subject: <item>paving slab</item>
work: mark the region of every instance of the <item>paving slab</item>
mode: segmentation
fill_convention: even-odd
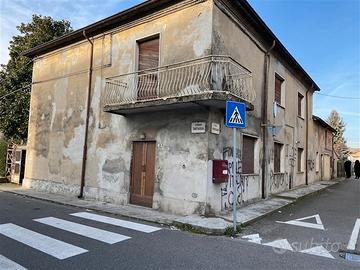
[[[241,208],[237,212],[237,223],[240,225],[246,225],[259,219],[292,203],[293,203],[293,200],[278,198],[270,198],[272,199],[263,200],[249,205]],[[227,221],[232,222],[233,218],[232,212],[227,214],[219,216]]]
[[[305,186],[301,186],[297,188],[277,194],[274,195],[274,197],[296,200],[301,198],[305,198],[307,196],[313,195],[330,186],[335,185],[339,183],[339,181],[321,181]]]

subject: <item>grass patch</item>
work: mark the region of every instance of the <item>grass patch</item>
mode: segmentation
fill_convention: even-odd
[[[224,235],[231,237],[233,237],[237,234],[241,233],[241,232],[243,228],[241,225],[237,225],[236,230],[235,232],[233,226],[227,227],[224,233]]]
[[[5,176],[6,159],[7,149],[7,142],[1,139],[0,140],[0,177]]]
[[[203,232],[197,228],[189,224],[176,224],[175,226],[179,229],[183,231],[186,231],[197,234],[204,234],[204,232]]]

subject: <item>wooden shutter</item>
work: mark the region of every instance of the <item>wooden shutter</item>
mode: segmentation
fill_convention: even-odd
[[[275,102],[280,105],[281,103],[281,86],[283,82],[284,81],[277,76],[275,76]]]
[[[301,172],[302,170],[302,156],[303,150],[302,148],[298,148],[298,152],[297,163],[297,168],[298,172]]]
[[[138,77],[138,88],[137,99],[142,100],[153,99],[158,97],[157,89],[158,87],[158,76],[156,68],[158,68],[159,64],[159,38],[157,37],[149,40],[138,42],[138,70],[140,71]],[[142,70],[154,69],[149,71],[144,71]]]
[[[157,68],[159,65],[159,38],[157,37],[155,38],[150,40],[139,42],[138,43],[138,69],[139,71],[153,68]]]
[[[244,174],[250,174],[254,173],[254,151],[255,143],[256,139],[248,136],[243,136],[243,145],[242,172]]]
[[[282,145],[278,143],[275,143],[274,146],[274,171],[275,173],[279,173],[281,169],[281,151]]]

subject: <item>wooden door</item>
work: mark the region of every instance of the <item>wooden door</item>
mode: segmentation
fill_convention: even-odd
[[[134,142],[133,145],[132,171],[131,180],[131,184],[130,203],[147,207],[152,207],[153,199],[154,188],[155,172],[155,152],[156,142]]]
[[[330,160],[330,156],[328,155],[324,155],[323,158],[323,167],[322,165],[323,171],[323,179],[321,180],[330,180],[331,176]]]
[[[138,83],[138,94],[137,96],[138,100],[143,100],[155,98],[157,97],[158,80],[158,76],[156,68],[160,67],[159,66],[159,37],[156,37],[149,40],[138,42],[138,68],[139,72]],[[149,71],[143,71],[147,69]]]

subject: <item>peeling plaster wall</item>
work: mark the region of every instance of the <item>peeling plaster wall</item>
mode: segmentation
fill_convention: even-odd
[[[180,214],[205,213],[208,148],[207,134],[190,134],[191,121],[208,121],[209,112],[201,110],[182,110],[147,113],[127,116],[127,117],[103,112],[102,95],[106,77],[128,73],[136,70],[136,41],[156,34],[160,35],[160,66],[209,55],[211,50],[212,1],[206,1],[121,31],[101,35],[94,40],[94,57],[89,125],[88,152],[84,193],[87,198],[123,204],[129,203],[130,176],[132,152],[132,141],[137,140],[145,133],[147,140],[156,140],[155,191],[153,201],[153,208]],[[49,192],[78,195],[79,189],[84,140],[90,47],[87,42],[81,42],[37,58],[34,63],[27,157],[24,185]]]
[[[237,184],[238,202],[240,206],[261,199],[262,193],[262,182],[261,178],[262,172],[261,164],[263,156],[262,153],[262,141],[261,114],[262,102],[261,98],[263,86],[263,75],[264,55],[262,51],[255,46],[248,36],[244,34],[236,23],[231,20],[216,6],[214,6],[213,39],[213,54],[225,55],[229,55],[246,68],[251,71],[253,79],[253,85],[256,95],[256,99],[253,104],[255,110],[247,112],[247,125],[246,129],[238,131],[237,146],[238,144],[238,159],[243,159],[247,157],[242,155],[242,139],[241,132],[245,135],[249,135],[256,138],[256,145],[254,153],[256,162],[254,174],[248,175],[242,175],[236,180]],[[209,157],[216,159],[226,159],[232,164],[232,130],[224,126],[224,112],[213,112],[215,118],[221,123],[221,135],[209,135]],[[210,209],[214,212],[222,211],[231,209],[232,205],[232,187],[230,183],[217,185],[210,184],[208,197],[217,198],[216,200],[210,200]]]
[[[329,130],[315,121],[311,121],[311,125],[313,132],[313,136],[310,142],[310,154],[309,161],[311,168],[310,167],[311,182],[326,180],[330,180],[332,177],[331,161],[332,155],[332,149],[328,149],[326,146],[326,132],[330,132]],[[329,161],[329,164],[325,164]]]
[[[210,0],[170,13],[166,13],[147,22],[100,35],[94,39],[94,59],[92,81],[85,193],[87,198],[123,204],[129,203],[132,149],[132,141],[138,140],[145,134],[147,140],[156,140],[155,190],[153,201],[153,208],[180,214],[198,213],[211,215],[230,208],[231,188],[228,184],[216,185],[211,182],[208,173],[208,159],[227,159],[232,162],[232,155],[229,151],[232,144],[232,131],[224,126],[224,112],[220,110],[180,110],[145,113],[125,117],[103,112],[103,95],[105,78],[136,71],[136,41],[155,35],[160,35],[160,66],[210,55],[229,55],[252,72],[253,86],[257,97],[254,103],[254,111],[248,112],[248,124],[243,133],[256,138],[255,157],[256,162],[254,174],[241,176],[237,181],[239,204],[245,204],[261,198],[262,174],[266,177],[265,196],[288,189],[289,185],[296,186],[305,184],[305,174],[296,172],[296,157],[297,147],[305,147],[305,120],[297,116],[297,92],[306,96],[306,89],[277,57],[271,54],[269,70],[268,103],[268,123],[283,127],[274,137],[269,133],[267,171],[262,173],[261,163],[263,158],[261,116],[262,94],[264,79],[264,52],[227,16]],[[27,157],[24,185],[51,192],[77,195],[79,191],[82,158],[90,50],[89,44],[85,41],[64,48],[37,58],[34,63]],[[278,114],[275,119],[272,114],[272,105],[274,98],[274,78],[276,72],[285,79],[284,107],[278,107]],[[273,173],[273,141],[284,143],[284,160],[282,165],[283,171],[279,174]],[[191,121],[203,121],[207,123],[207,131],[203,134],[190,134]],[[209,133],[211,122],[219,123],[222,127],[219,135]],[[241,155],[242,137],[238,132],[239,159],[246,158]],[[308,102],[312,103],[311,94]]]
[[[268,88],[266,92],[268,96],[267,113],[268,125],[273,125],[281,127],[273,136],[270,126],[268,130],[268,140],[267,144],[268,148],[267,171],[265,172],[266,183],[265,190],[266,196],[289,189],[289,186],[293,187],[305,184],[305,173],[306,155],[305,150],[306,146],[305,103],[303,107],[304,116],[299,118],[297,110],[298,93],[303,94],[306,103],[306,94],[307,88],[276,55],[271,54],[270,59],[268,77]],[[232,15],[225,14],[216,3],[214,7],[213,40],[213,53],[229,55],[252,72],[253,84],[256,94],[256,99],[254,103],[254,111],[248,113],[248,127],[243,132],[252,134],[258,137],[259,148],[259,167],[258,176],[253,177],[254,181],[248,187],[258,191],[251,193],[254,195],[247,197],[251,200],[255,198],[261,199],[261,164],[263,156],[262,143],[261,110],[263,105],[262,92],[264,85],[264,60],[265,52],[268,48],[253,29],[239,21],[240,26],[232,19]],[[277,106],[277,116],[274,118],[273,111],[275,74],[279,75],[284,79],[281,106]],[[275,141],[283,144],[281,167],[281,173],[274,173],[274,156],[273,147]],[[297,172],[297,151],[298,147],[303,148],[303,152],[302,165],[303,171]],[[221,136],[225,136],[224,141],[231,142],[231,134]],[[310,106],[308,122],[311,123],[312,107]],[[309,138],[311,138],[313,133],[310,126],[309,131]],[[309,104],[312,104],[312,95],[310,92],[309,99]],[[244,32],[241,28],[245,28]],[[209,143],[211,146],[211,139]]]

